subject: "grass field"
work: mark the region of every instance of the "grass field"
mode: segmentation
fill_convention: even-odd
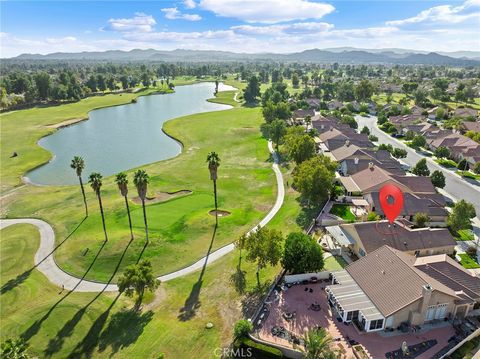
[[[255,296],[238,294],[230,280],[238,261],[238,255],[236,251],[207,267],[202,277],[200,272],[163,284],[140,312],[132,312],[133,302],[124,296],[117,297],[113,294],[77,293],[59,292],[59,288],[51,285],[41,273],[32,269],[34,253],[38,245],[39,237],[37,229],[29,225],[17,225],[2,230],[0,238],[1,250],[0,254],[2,294],[0,298],[0,317],[2,324],[0,336],[2,342],[9,337],[26,337],[30,345],[30,353],[42,358],[90,357],[89,355],[100,358],[156,358],[162,352],[166,358],[211,358],[214,349],[228,344],[231,339],[232,325],[248,308],[249,299]],[[254,264],[242,261],[242,269],[246,271],[246,291],[251,292],[256,284]],[[261,272],[261,281],[270,280],[279,269],[269,267]],[[209,321],[215,325],[209,331],[204,327]]]
[[[332,214],[345,220],[349,222],[355,221],[355,217],[353,213],[350,210],[350,206],[343,204],[334,204],[331,209],[330,212]]]
[[[276,196],[275,177],[271,168],[266,140],[261,137],[258,129],[262,120],[259,108],[246,108],[242,107],[225,111],[198,114],[166,122],[164,128],[169,134],[181,140],[184,146],[182,154],[175,158],[143,167],[151,174],[150,192],[186,189],[193,191],[191,195],[173,199],[167,202],[150,204],[147,209],[151,239],[149,246],[145,249],[144,257],[151,260],[158,275],[179,269],[194,262],[205,254],[210,242],[214,218],[207,213],[214,206],[212,186],[205,161],[208,152],[216,149],[222,160],[219,171],[218,190],[220,207],[231,212],[230,216],[221,219],[219,228],[213,245],[214,249],[229,243],[251,228],[266,214],[273,204]],[[77,186],[47,187],[26,186],[21,188],[6,200],[6,215],[10,217],[40,217],[53,225],[59,241],[63,240],[83,219],[81,195]],[[107,279],[128,242],[128,223],[123,202],[111,178],[106,178],[102,189],[109,239],[86,278],[103,281]],[[56,260],[63,269],[78,276],[82,276],[102,245],[101,221],[95,196],[87,187],[90,215],[59,249],[56,254]],[[131,203],[134,228],[137,239],[131,245],[125,255],[124,266],[133,263],[145,246],[141,206]],[[11,167],[4,165],[6,170]],[[228,95],[233,96],[233,90]]]
[[[343,269],[348,263],[340,256],[331,256],[326,259],[324,263],[324,270],[333,271],[337,271]]]
[[[458,236],[457,238],[456,236],[456,240],[467,241],[474,240],[474,235],[472,230],[468,229],[457,230]]]
[[[458,254],[461,259],[460,264],[465,268],[469,269],[480,268],[480,265],[471,257],[466,253],[462,253]]]

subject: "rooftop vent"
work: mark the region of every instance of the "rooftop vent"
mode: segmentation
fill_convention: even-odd
[[[354,164],[357,165],[358,165],[359,161],[359,159],[360,158],[356,157],[354,159]]]
[[[373,162],[369,162],[368,167],[369,169],[373,171],[374,169],[374,163]]]

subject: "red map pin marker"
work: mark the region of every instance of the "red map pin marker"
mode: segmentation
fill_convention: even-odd
[[[400,213],[403,207],[404,202],[403,195],[402,191],[396,186],[392,184],[387,184],[380,189],[379,196],[381,206],[384,212],[390,223],[393,223],[396,218]]]

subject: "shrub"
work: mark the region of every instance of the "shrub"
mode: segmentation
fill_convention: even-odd
[[[235,323],[234,330],[234,338],[238,339],[240,338],[244,338],[248,337],[248,334],[253,330],[253,326],[251,322],[245,319],[240,319]]]
[[[279,349],[262,344],[254,341],[248,338],[242,338],[235,343],[237,347],[252,348],[254,358],[263,358],[267,359],[284,358],[283,353]]]
[[[466,159],[463,159],[458,163],[457,168],[460,170],[465,171],[469,170],[469,165]]]
[[[376,221],[380,219],[380,215],[379,217],[374,211],[370,212],[369,212],[367,217],[367,221]]]
[[[425,227],[426,223],[430,220],[429,216],[425,213],[421,212],[419,212],[415,214],[414,219],[415,225],[420,228],[421,228]]]
[[[472,246],[469,246],[466,251],[467,254],[471,257],[475,258],[477,253],[477,251],[476,247]]]
[[[374,135],[372,135],[372,134],[368,136],[368,139],[373,142],[377,142],[378,141],[378,137]],[[479,169],[480,171],[480,167],[479,165]]]

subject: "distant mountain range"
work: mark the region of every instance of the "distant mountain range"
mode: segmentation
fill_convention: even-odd
[[[313,49],[300,52],[286,54],[270,53],[259,53],[253,54],[222,51],[196,50],[187,50],[179,49],[171,51],[148,49],[144,50],[136,49],[129,51],[114,50],[99,52],[61,53],[61,52],[44,55],[36,54],[22,54],[10,60],[54,60],[77,61],[83,60],[96,61],[135,61],[198,62],[258,61],[306,62],[317,63],[331,63],[336,62],[344,64],[414,64],[437,65],[466,66],[480,66],[480,52],[466,51],[447,53],[423,52],[401,49],[374,49],[336,48],[329,49]]]

